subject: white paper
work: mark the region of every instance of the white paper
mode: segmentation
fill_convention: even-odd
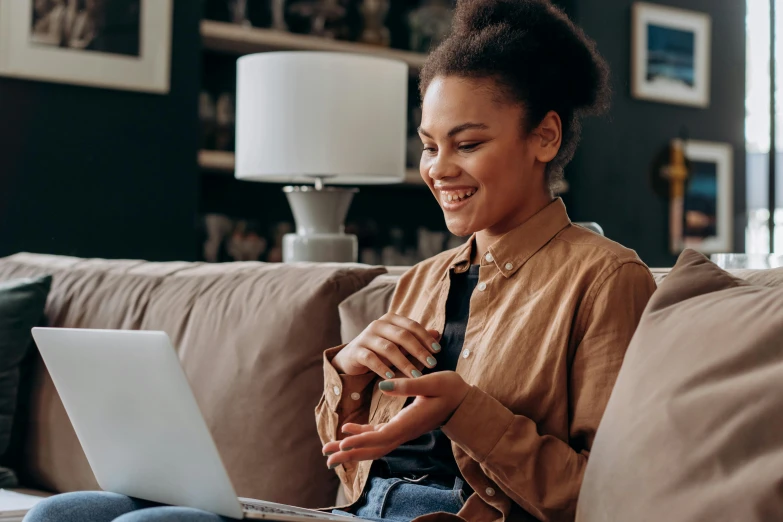
[[[0,513],[4,512],[25,511],[30,509],[40,501],[44,500],[44,497],[33,496],[0,489]]]

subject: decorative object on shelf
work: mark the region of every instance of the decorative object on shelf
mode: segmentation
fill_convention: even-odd
[[[234,95],[226,92],[219,95],[216,105],[216,122],[215,145],[216,150],[230,151],[234,149],[235,123],[235,112]]]
[[[246,221],[239,221],[235,226],[227,245],[227,253],[236,261],[255,261],[259,260],[266,249],[267,244],[266,239],[260,236],[258,231]]]
[[[423,5],[409,13],[408,22],[410,30],[410,50],[417,52],[426,53],[443,41],[448,36],[451,26],[453,11],[451,3],[447,0],[424,0]]]
[[[172,0],[123,0],[80,2],[76,0],[43,1],[37,0],[0,1],[0,76],[6,76],[117,89],[165,93],[169,91],[172,9]]]
[[[285,14],[286,0],[271,0],[272,4],[272,23],[271,28],[275,30],[282,31],[287,31],[288,27],[285,20]]]
[[[347,12],[346,7],[342,5],[341,0],[301,0],[292,4],[289,8],[289,12],[308,19],[310,23],[309,34],[317,36],[335,39],[342,33],[344,28],[340,26],[344,20]]]
[[[733,252],[733,150],[731,144],[689,140],[684,143],[684,153],[689,165],[689,178],[685,189],[683,209],[683,246],[705,253]]]
[[[286,235],[283,244],[284,261],[356,261],[358,253],[357,237],[344,233],[344,221],[355,190],[324,187],[325,183],[346,185],[400,183],[405,176],[405,142],[408,83],[408,66],[403,62],[353,54],[306,52],[280,52],[249,55],[239,58],[237,65],[236,177],[243,180],[290,183],[311,183],[315,186],[285,188],[296,222],[296,233]]]
[[[199,95],[199,110],[200,132],[200,149],[215,149],[216,116],[216,108],[214,100],[211,94],[207,91],[202,91]]]
[[[707,14],[681,9],[638,2],[633,5],[633,21],[631,77],[632,94],[635,98],[674,104],[690,105],[705,108],[710,104],[710,72],[711,18]]]
[[[385,25],[385,20],[389,10],[389,0],[363,0],[360,8],[364,20],[363,29],[361,34],[360,41],[365,43],[387,47],[390,45],[390,34],[389,30]]]
[[[229,5],[230,19],[231,23],[248,27],[253,26],[248,18],[248,0],[229,0]]]
[[[684,140],[678,138],[671,141],[669,149],[669,162],[661,171],[662,177],[668,181],[669,189],[669,243],[670,251],[674,254],[679,254],[683,249],[683,226],[685,186],[689,173],[685,160]]]

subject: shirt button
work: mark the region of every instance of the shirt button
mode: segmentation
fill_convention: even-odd
[[[495,495],[495,491],[493,488],[489,487],[485,489],[485,491],[487,495],[491,497]]]
[[[486,261],[491,263],[492,261],[493,263],[494,259],[491,253],[487,253],[485,256]]]
[[[513,268],[513,264],[511,263],[506,263],[505,265],[505,269],[508,270],[512,270]]]
[[[351,394],[351,398],[356,401],[358,401],[361,397],[361,395],[359,393],[355,392]]]
[[[463,358],[467,359],[470,355],[470,351],[469,349],[465,349],[462,353]]]
[[[485,291],[487,287],[487,284],[483,282],[482,282],[478,284],[478,287],[479,291]]]
[[[339,386],[334,386],[333,391],[335,395],[339,396],[341,391]]]

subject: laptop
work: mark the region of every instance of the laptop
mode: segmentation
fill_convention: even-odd
[[[97,481],[103,490],[163,504],[196,508],[235,519],[249,518],[297,522],[361,520],[356,518],[257,500],[238,498],[170,341],[165,332],[44,328],[34,328],[32,333]]]

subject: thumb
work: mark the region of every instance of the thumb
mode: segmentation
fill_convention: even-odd
[[[402,396],[406,397],[421,396],[427,396],[431,397],[443,395],[442,384],[439,384],[439,375],[435,374],[430,374],[419,378],[411,379],[405,378],[385,380],[379,383],[379,389],[385,394],[391,396]]]

